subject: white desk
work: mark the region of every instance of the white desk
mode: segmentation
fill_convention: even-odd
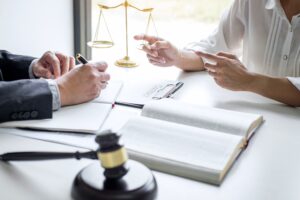
[[[190,103],[233,110],[264,114],[265,122],[251,140],[249,145],[231,169],[220,187],[211,185],[157,172],[154,173],[158,183],[159,191],[158,200],[179,200],[183,199],[194,200],[204,199],[211,200],[280,200],[284,199],[293,200],[300,200],[299,188],[300,184],[300,161],[299,157],[300,149],[300,109],[292,108],[253,94],[241,92],[232,92],[219,88],[205,72],[189,73],[183,73],[175,69],[161,69],[144,66],[129,72],[122,69],[112,68],[112,71],[124,71],[123,75],[119,73],[121,80],[131,80],[142,71],[147,74],[146,78],[156,80],[163,77],[172,79],[177,78],[185,82],[185,86],[178,94],[176,98]],[[72,181],[78,171],[92,161],[79,161],[66,160],[64,161],[24,162],[8,164],[0,163],[0,199],[7,200],[34,200],[47,199],[66,200],[71,199],[70,192]],[[60,151],[75,150],[75,148],[28,139],[5,134],[0,129],[0,153],[11,151],[36,150],[47,150]]]

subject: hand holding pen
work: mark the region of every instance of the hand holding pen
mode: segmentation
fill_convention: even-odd
[[[170,98],[175,93],[185,84],[182,82],[177,82],[174,86],[172,83],[172,88],[168,91],[163,94],[163,95],[158,97],[158,96],[154,98],[153,96],[153,99],[155,99]],[[141,109],[145,106],[142,104],[126,102],[116,101],[115,100],[114,105],[118,105],[130,107],[135,108]],[[88,62],[82,55],[78,54],[77,53],[76,58],[77,60],[84,65],[88,64]],[[108,84],[106,83],[108,82],[104,83],[102,84]]]
[[[87,59],[82,56],[82,55],[78,53],[76,56],[76,60],[82,64],[84,65],[89,63],[88,62]],[[107,67],[107,63],[103,62],[97,64],[105,65],[103,66],[105,66],[105,70]],[[106,81],[102,81],[102,83],[107,85],[109,83]],[[104,69],[103,73],[105,71]]]
[[[58,86],[60,94],[61,106],[71,105],[83,103],[92,100],[100,95],[101,91],[106,88],[107,82],[110,78],[110,75],[105,72],[108,66],[105,62],[93,62],[82,65],[82,67],[77,67],[73,69],[68,73],[62,76],[55,80]]]

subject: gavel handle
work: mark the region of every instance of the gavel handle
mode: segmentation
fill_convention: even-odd
[[[80,158],[94,159],[98,159],[97,154],[95,151],[83,152],[78,152],[78,151],[73,153],[55,152],[19,152],[7,153],[0,155],[0,161],[31,161],[48,160],[61,159],[74,158],[78,160],[82,159]]]

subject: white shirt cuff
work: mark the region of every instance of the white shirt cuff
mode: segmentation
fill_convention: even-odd
[[[53,111],[60,109],[61,106],[60,95],[59,89],[57,84],[54,80],[50,79],[46,79],[47,83],[48,81],[49,88],[52,94],[52,110],[55,110]],[[35,79],[38,78],[34,76],[33,69],[33,64],[39,59],[36,59],[32,61],[29,67],[29,71],[28,69],[29,74],[29,78],[31,79]]]
[[[34,77],[33,68],[33,64],[39,59],[34,59],[31,63],[29,67],[28,74],[29,72],[29,78],[32,79],[36,79],[35,75]]]
[[[47,83],[48,81],[49,88],[52,94],[52,110],[55,111],[59,109],[60,109],[61,106],[60,95],[59,89],[57,84],[55,80],[50,79],[46,79]]]
[[[290,82],[300,91],[300,77],[287,77]]]

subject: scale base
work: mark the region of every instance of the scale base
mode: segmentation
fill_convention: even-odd
[[[128,56],[123,57],[125,58],[120,59],[115,62],[115,65],[120,67],[129,68],[137,67],[138,65],[137,63],[131,60],[130,59]]]
[[[74,181],[72,188],[72,197],[76,200],[139,200],[152,200],[156,198],[157,192],[157,186],[156,181],[150,170],[143,165],[137,162],[129,160],[127,162],[129,169],[128,173],[123,177],[119,180],[114,181],[105,179],[103,174],[104,170],[99,163],[95,163],[88,166],[79,172]]]

